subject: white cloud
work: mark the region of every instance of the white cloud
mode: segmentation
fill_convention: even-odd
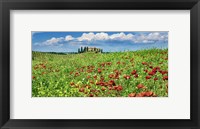
[[[94,39],[95,35],[96,34],[89,32],[91,33],[83,33],[82,36],[77,38],[79,42],[80,41],[90,41]]]
[[[95,40],[101,41],[110,40],[110,41],[114,40],[125,41],[130,41],[134,43],[153,43],[159,41],[164,41],[164,42],[168,40],[168,36],[167,33],[151,32],[153,33],[138,33],[134,35],[135,34],[130,33],[126,34],[123,32],[119,33],[115,33],[111,35],[108,35],[108,33],[104,32],[97,33],[95,34],[92,32],[88,33],[84,33],[79,37],[74,37],[71,35],[67,35],[64,37],[57,38],[53,37],[51,39],[47,40],[40,45],[58,45],[59,42],[67,42],[71,44],[80,44],[85,41],[89,44],[92,42],[92,43],[96,43],[92,41],[97,41]]]
[[[82,36],[77,38],[79,42],[80,41],[85,41],[100,40],[108,40],[109,39],[109,35],[108,34],[103,32],[94,34],[95,33],[89,32],[91,33],[83,33]]]
[[[60,42],[64,40],[64,38],[62,37],[58,38],[52,37],[51,39],[47,40],[41,44],[46,45],[55,45]]]
[[[110,37],[111,40],[133,40],[134,36],[134,35],[129,33],[129,34],[126,35],[126,34],[122,32],[120,33],[112,34]]]
[[[126,39],[130,39],[129,40],[136,38],[135,37],[134,35],[129,33],[129,34],[126,35]]]
[[[153,32],[148,34],[144,34],[134,35],[130,33],[126,34],[122,32],[120,33],[116,33],[111,35],[107,35],[109,34],[103,32],[94,34],[95,33],[89,32],[91,33],[83,33],[82,36],[78,37],[77,38],[78,41],[85,41],[102,40],[118,40],[122,41],[127,40],[132,41],[134,43],[152,43],[158,41],[166,41],[168,39],[167,35],[164,35],[157,32]]]
[[[108,40],[109,39],[109,35],[106,33],[102,32],[100,33],[96,33],[95,37],[93,38],[96,40]]]
[[[121,41],[125,40],[129,40],[135,43],[152,43],[156,41],[164,41],[168,38],[164,35],[159,34],[161,33],[156,32],[150,33],[145,35],[145,34],[136,35],[130,34],[132,33],[126,34],[122,32],[121,33],[117,33],[110,36],[109,38],[112,40],[123,40]]]
[[[146,35],[143,34],[135,36],[135,39],[132,40],[136,43],[152,43],[158,41],[167,41],[168,40],[168,36],[157,32],[153,32],[151,33],[150,33]]]
[[[65,37],[65,41],[69,41],[74,40],[74,37],[70,36],[72,35],[68,35]]]
[[[156,32],[154,33],[152,33],[148,34],[146,38],[150,40],[161,40],[162,39],[162,35],[161,37],[160,33]]]
[[[134,38],[134,35],[129,33],[129,34],[126,35],[126,34],[122,32],[120,33],[113,34],[109,36],[108,34],[103,32],[94,34],[95,33],[89,32],[91,33],[83,33],[82,36],[77,38],[78,41],[85,41],[100,40],[130,40]]]

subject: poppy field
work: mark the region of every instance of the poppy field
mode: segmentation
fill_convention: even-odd
[[[143,50],[122,52],[100,53],[95,53],[91,52],[75,54],[62,54],[39,52],[32,52],[32,97],[168,97],[168,49],[150,49],[148,50]]]

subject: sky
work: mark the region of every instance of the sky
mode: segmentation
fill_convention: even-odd
[[[32,31],[32,51],[51,52],[77,52],[78,48],[86,46],[89,47],[94,47],[103,49],[104,52],[110,52],[129,51],[134,51],[144,49],[160,48],[161,49],[168,48],[168,33],[167,31],[157,32],[107,32],[42,32]]]

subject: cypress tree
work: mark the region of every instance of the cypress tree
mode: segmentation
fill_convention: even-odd
[[[84,52],[86,52],[86,47],[84,47]]]
[[[88,52],[88,47],[86,47],[86,51]]]
[[[81,47],[81,54],[83,51],[83,47]]]
[[[80,48],[78,48],[78,53],[80,53]]]

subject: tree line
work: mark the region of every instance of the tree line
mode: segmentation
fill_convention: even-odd
[[[90,52],[103,53],[103,49],[97,48],[93,47],[95,48],[87,47],[80,47],[82,48],[78,48],[78,53]]]

